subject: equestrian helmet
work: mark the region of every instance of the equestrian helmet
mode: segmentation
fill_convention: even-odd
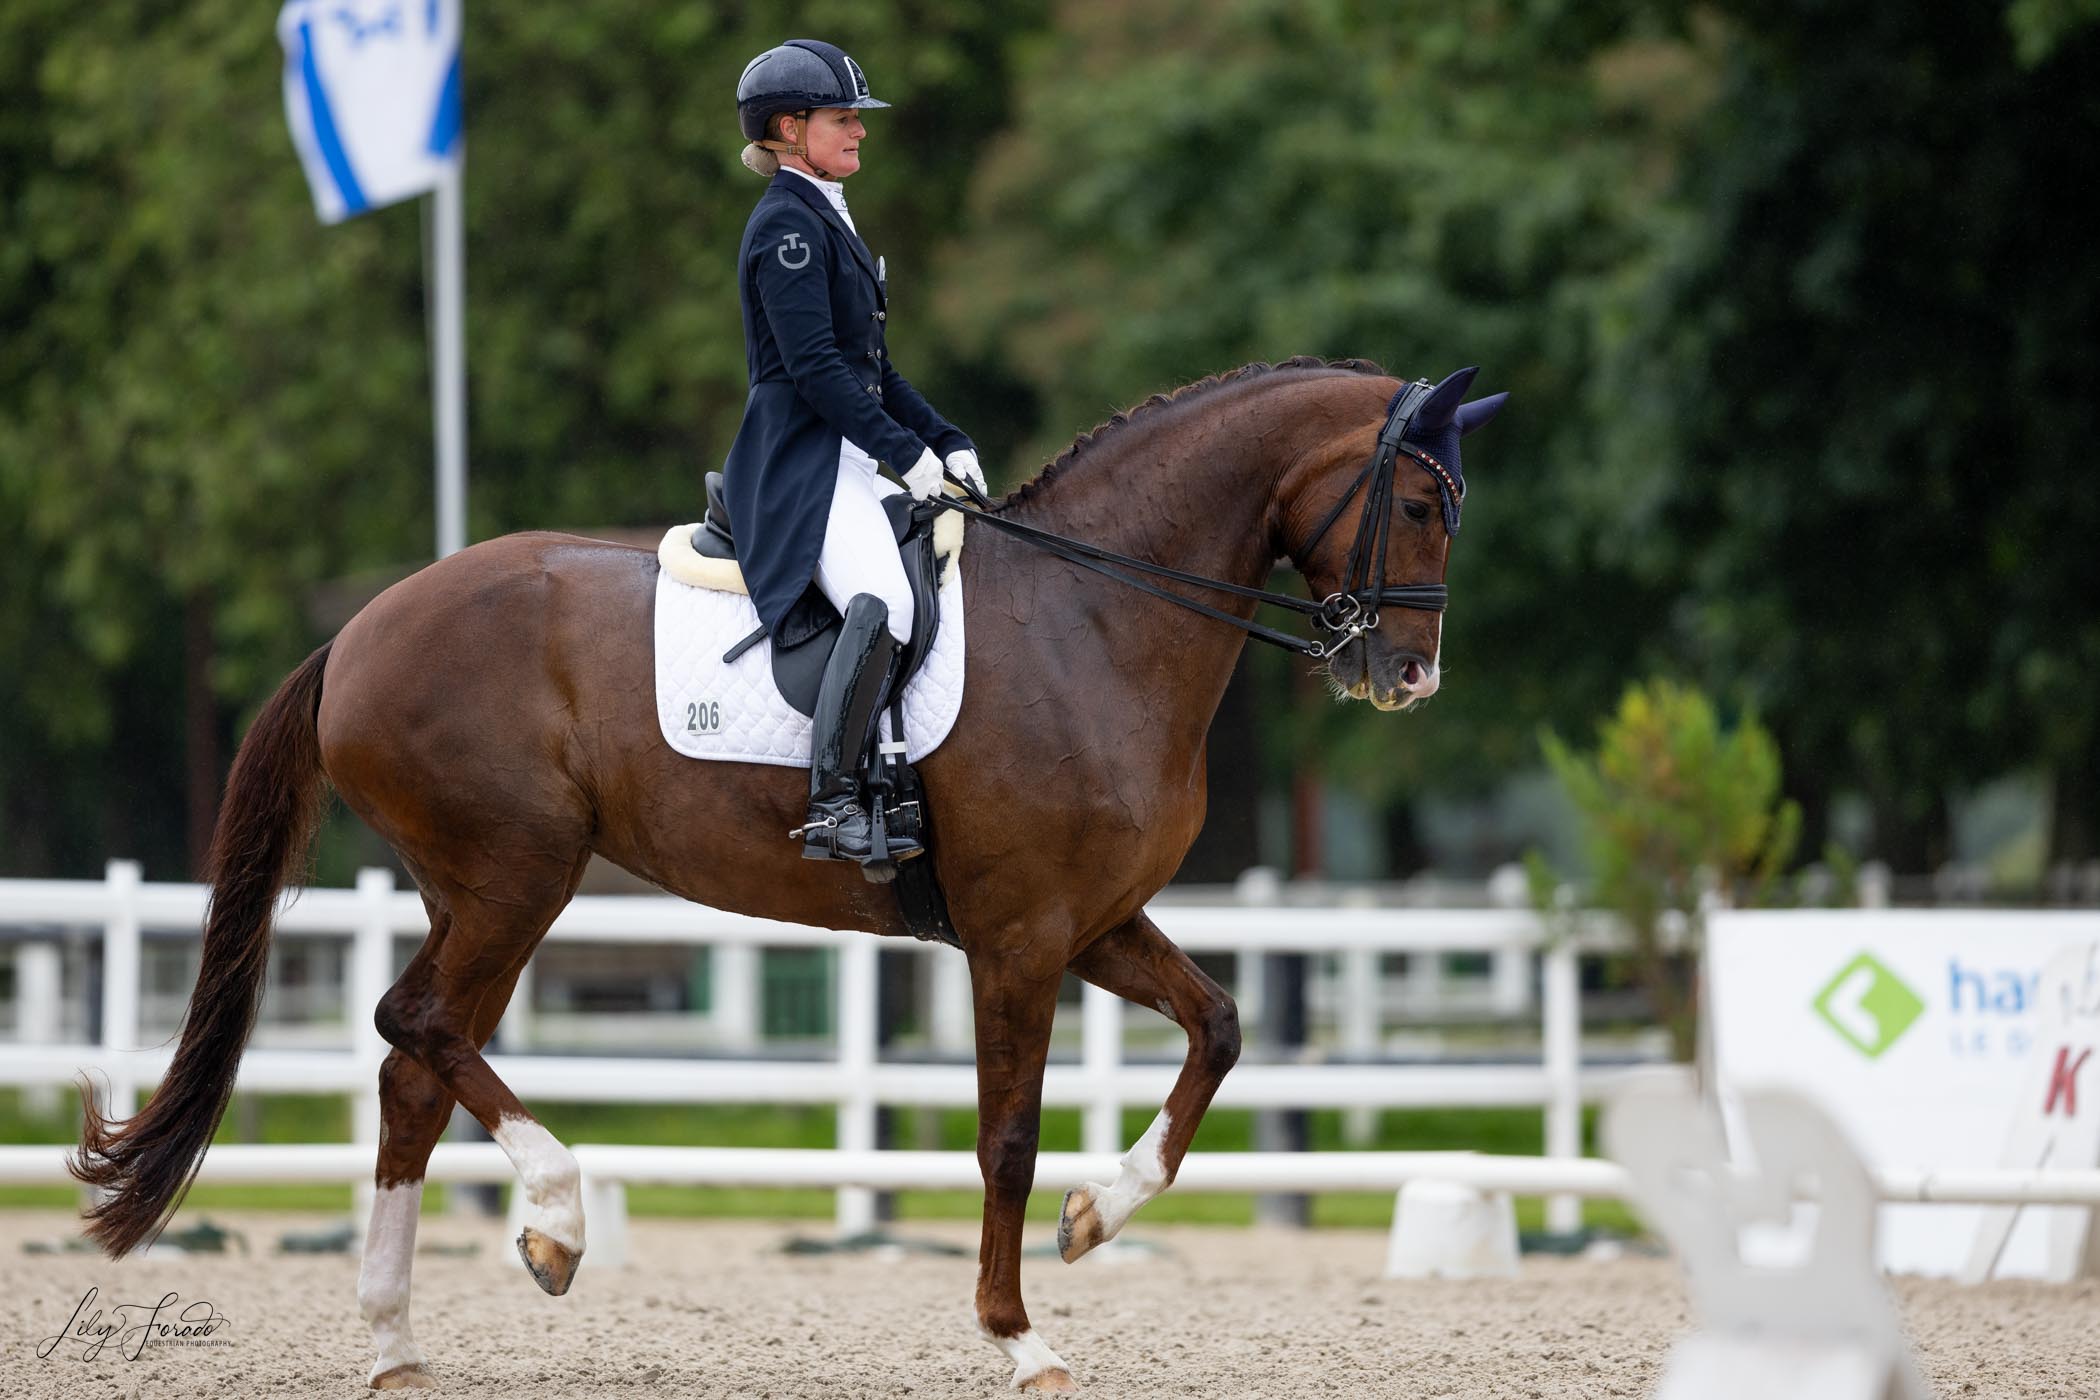
[[[747,65],[738,83],[737,98],[740,128],[749,141],[763,138],[766,119],[776,113],[822,108],[879,108],[891,105],[869,95],[868,83],[858,64],[840,48],[819,40],[795,39],[760,54]]]

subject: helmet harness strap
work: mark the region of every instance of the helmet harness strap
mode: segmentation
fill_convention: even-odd
[[[817,177],[829,181],[836,181],[839,177],[817,165],[810,155],[807,143],[793,143],[768,139],[760,139],[755,144],[779,154],[799,156]],[[784,114],[795,117],[807,123],[813,115],[812,109],[805,108],[800,111]]]

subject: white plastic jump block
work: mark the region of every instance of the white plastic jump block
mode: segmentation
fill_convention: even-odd
[[[1513,1201],[1507,1191],[1483,1191],[1467,1185],[1419,1179],[1408,1183],[1398,1193],[1385,1273],[1388,1278],[1436,1278],[1457,1279],[1514,1277],[1518,1271],[1518,1239]]]
[[[1673,1347],[1654,1400],[1926,1400],[1931,1394],[1917,1371],[1875,1262],[1876,1192],[1866,1170],[1836,1125],[1807,1099],[1785,1091],[1746,1092],[1741,1105],[1751,1161],[1730,1161],[1717,1111],[1686,1090],[1643,1085],[1616,1098],[1603,1124],[1606,1151],[1632,1174],[1638,1206],[1677,1250],[1702,1329]],[[1811,1220],[1805,1252],[1789,1267],[1766,1267],[1746,1259],[1757,1233]],[[1816,1204],[1797,1215],[1796,1201],[1812,1193]]]

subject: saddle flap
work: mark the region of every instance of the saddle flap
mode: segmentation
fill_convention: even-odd
[[[770,647],[770,661],[775,687],[791,707],[805,716],[813,716],[823,674],[842,629],[842,618],[833,605],[812,585],[783,618]]]

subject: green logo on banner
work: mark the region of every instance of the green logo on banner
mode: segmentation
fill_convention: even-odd
[[[1823,988],[1812,1004],[1819,1015],[1839,1035],[1870,1059],[1879,1057],[1908,1030],[1925,1008],[1922,999],[1885,965],[1868,953],[1862,951]]]

